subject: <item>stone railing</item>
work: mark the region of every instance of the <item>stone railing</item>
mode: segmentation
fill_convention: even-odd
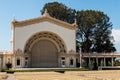
[[[120,53],[82,53],[81,52],[82,57],[120,57]],[[76,53],[79,54],[80,54],[80,53]]]

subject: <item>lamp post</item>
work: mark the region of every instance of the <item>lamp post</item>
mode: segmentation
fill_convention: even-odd
[[[80,68],[82,68],[82,58],[81,51],[81,47],[79,52],[80,56]]]

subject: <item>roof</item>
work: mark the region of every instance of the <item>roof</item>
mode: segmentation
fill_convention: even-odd
[[[70,29],[76,29],[76,25],[77,26],[75,23],[71,24],[57,19],[52,17],[45,11],[45,13],[40,17],[27,20],[21,21],[16,21],[15,18],[13,22],[12,20],[12,24],[11,28],[13,29],[15,27],[24,27],[28,25],[34,24],[47,21],[54,24],[64,27]]]

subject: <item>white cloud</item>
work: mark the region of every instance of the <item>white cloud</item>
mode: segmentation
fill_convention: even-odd
[[[115,43],[116,44],[118,44],[119,43],[120,45],[120,29],[113,29],[112,32],[112,36],[114,37]]]

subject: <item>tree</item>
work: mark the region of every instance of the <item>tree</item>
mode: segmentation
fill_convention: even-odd
[[[120,61],[119,60],[115,60],[117,61],[114,61],[114,65],[116,66],[120,66]]]
[[[102,12],[93,10],[77,11],[74,9],[69,8],[65,5],[61,3],[55,2],[49,2],[51,3],[46,3],[41,11],[42,13],[42,15],[46,8],[47,10],[50,15],[51,16],[57,19],[70,23],[74,23],[75,18],[77,19],[78,29],[77,27],[76,39],[77,37],[76,42],[77,42],[76,51],[79,52],[79,50],[80,50],[85,53],[85,52],[89,53],[87,52],[99,52],[97,53],[106,52],[113,52],[117,50],[115,48],[113,42],[114,41],[112,35],[111,37],[112,24],[109,20],[109,17],[105,14]],[[81,49],[78,48],[82,47],[81,48]]]
[[[114,41],[112,35],[111,37],[112,24],[109,20],[109,17],[105,14],[102,12],[93,10],[89,10],[83,11],[84,10],[80,11],[77,11],[77,22],[78,26],[77,33],[77,40],[78,38],[81,44],[81,45],[82,52],[87,52],[85,53],[92,52],[99,52],[97,53],[106,52],[112,52],[116,51],[115,46],[114,48],[113,41]]]
[[[73,9],[69,8],[63,4],[61,3],[56,2],[52,2],[50,3],[46,3],[42,10],[41,9],[42,15],[46,8],[50,16],[51,16],[55,18],[69,23],[73,23],[75,18],[75,13],[77,12]]]

